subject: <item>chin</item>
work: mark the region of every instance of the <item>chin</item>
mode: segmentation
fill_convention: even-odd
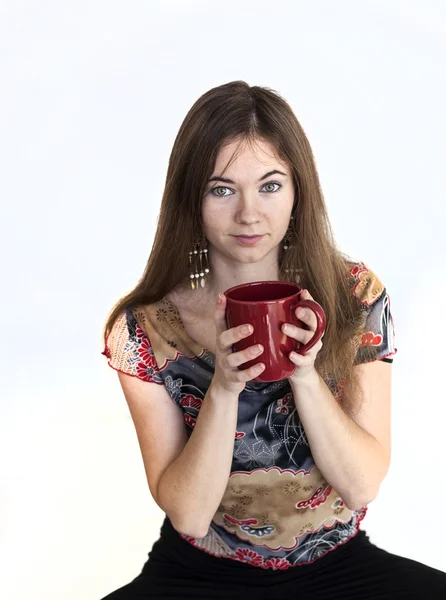
[[[209,249],[210,255],[211,257],[213,252],[219,254],[226,259],[232,260],[242,264],[249,264],[256,263],[266,258],[275,248],[269,245],[265,249],[265,245],[252,247],[244,247],[232,244],[229,248],[226,240],[222,243],[214,245]]]
[[[268,255],[264,251],[260,252],[256,252],[244,253],[240,253],[235,256],[231,256],[238,262],[244,264],[253,264],[258,262],[264,259]]]

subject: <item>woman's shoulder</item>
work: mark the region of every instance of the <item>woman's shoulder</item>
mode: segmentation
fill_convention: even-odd
[[[365,307],[369,307],[382,297],[386,290],[385,286],[378,274],[362,261],[348,260],[346,264],[348,271],[347,275],[352,294],[355,296],[359,303]]]
[[[395,345],[395,331],[388,290],[377,273],[362,261],[354,261],[349,264],[349,271],[348,275],[351,291],[358,301],[364,315],[364,324],[355,364],[367,362],[378,359],[387,359],[397,353]],[[370,354],[371,348],[375,350]]]
[[[161,379],[150,341],[144,330],[139,324],[131,308],[125,308],[118,315],[107,337],[102,354],[108,359],[108,363],[113,369],[149,382],[162,383]]]
[[[107,335],[104,353],[106,356],[110,354],[110,347],[119,348],[125,345],[131,337],[135,337],[137,324],[137,323],[130,308],[123,308],[117,315],[110,330]]]

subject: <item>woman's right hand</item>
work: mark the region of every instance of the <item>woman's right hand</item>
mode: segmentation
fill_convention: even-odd
[[[216,349],[215,372],[212,381],[212,387],[216,387],[229,393],[239,395],[245,387],[246,382],[252,380],[259,375],[264,370],[265,365],[260,362],[244,370],[240,370],[238,366],[254,359],[262,354],[264,349],[261,345],[257,345],[251,346],[242,351],[237,352],[233,352],[233,344],[249,336],[253,333],[253,329],[252,325],[247,324],[228,329],[225,316],[227,298],[221,293],[218,298],[214,315],[217,336],[216,341]]]

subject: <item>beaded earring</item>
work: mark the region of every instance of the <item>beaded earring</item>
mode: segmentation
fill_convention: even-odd
[[[206,238],[202,239],[196,237],[193,250],[189,252],[190,282],[192,289],[198,289],[201,284],[202,289],[206,286],[207,275],[209,274],[208,251]]]
[[[283,262],[284,270],[285,274],[293,279],[298,282],[300,278],[299,273],[301,270],[289,265],[289,260],[286,254],[289,249],[294,247],[292,244],[293,238],[292,221],[294,220],[294,216],[290,216],[290,223],[284,238],[283,241],[283,247],[285,254]]]

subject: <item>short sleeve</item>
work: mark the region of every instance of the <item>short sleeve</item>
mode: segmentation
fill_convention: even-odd
[[[356,354],[355,365],[377,360],[393,361],[390,357],[398,353],[395,344],[395,331],[393,317],[391,310],[390,296],[386,288],[377,275],[361,262],[352,271],[354,282],[353,291],[366,315],[364,327]]]
[[[109,366],[116,370],[135,377],[147,382],[151,382],[159,384],[163,383],[150,341],[148,337],[138,324],[130,308],[125,310],[119,315],[107,337],[104,349],[102,353],[108,360]]]

